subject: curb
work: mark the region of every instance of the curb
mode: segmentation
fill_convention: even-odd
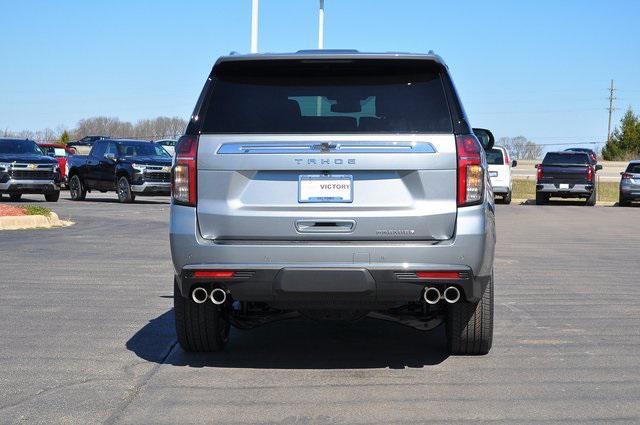
[[[60,220],[57,214],[51,212],[49,216],[37,215],[15,216],[0,217],[0,230],[12,230],[25,229],[40,228],[65,227],[74,224],[73,222]]]

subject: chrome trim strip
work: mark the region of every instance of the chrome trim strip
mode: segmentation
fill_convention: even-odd
[[[221,145],[216,154],[292,154],[345,153],[431,153],[437,153],[434,147],[431,143],[425,142],[339,142],[309,143],[284,142],[280,143],[229,143]]]

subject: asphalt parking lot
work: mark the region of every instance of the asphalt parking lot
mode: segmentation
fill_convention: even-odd
[[[87,202],[72,203],[65,192],[58,204],[48,204],[63,218],[77,222],[72,228],[0,232],[0,251],[2,255],[0,313],[0,423],[287,423],[443,423],[467,420],[510,423],[627,423],[640,421],[640,208],[564,206],[497,205],[498,237],[496,260],[496,324],[493,351],[486,357],[448,357],[442,330],[427,334],[397,325],[369,319],[345,326],[301,320],[276,323],[251,331],[235,331],[226,352],[212,355],[187,355],[177,346],[173,328],[172,277],[167,228],[169,207],[167,198],[142,198],[133,205],[120,205],[112,195],[89,195]]]

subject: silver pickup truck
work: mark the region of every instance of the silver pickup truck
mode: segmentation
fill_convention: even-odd
[[[356,320],[366,316],[393,321],[427,331],[444,324],[451,354],[488,354],[492,343],[493,313],[494,200],[488,177],[485,150],[493,146],[493,136],[486,130],[471,128],[442,58],[432,54],[373,54],[350,51],[303,51],[290,54],[236,55],[219,58],[208,77],[186,132],[177,144],[173,169],[170,244],[175,273],[174,294],[176,328],[179,344],[187,351],[214,351],[222,349],[229,339],[231,325],[244,329],[300,315],[320,320]]]

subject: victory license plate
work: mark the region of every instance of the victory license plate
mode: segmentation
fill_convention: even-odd
[[[300,175],[299,180],[298,202],[303,203],[349,203],[353,201],[353,177],[350,175]]]

